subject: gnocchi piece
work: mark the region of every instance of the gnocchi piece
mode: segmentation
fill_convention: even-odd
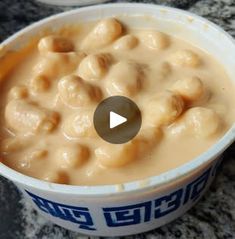
[[[131,35],[126,35],[122,37],[116,41],[113,47],[115,50],[124,51],[131,50],[137,46],[138,44],[138,40],[135,36]]]
[[[46,158],[47,154],[48,156],[48,151],[43,149],[35,149],[37,150],[33,150],[28,156],[30,159],[35,160]]]
[[[135,139],[132,140],[134,141],[136,139],[147,139],[151,141],[151,142],[155,142],[160,140],[162,136],[162,129],[159,127],[151,127],[147,124],[144,123],[146,122],[142,122],[141,130],[140,131]]]
[[[166,132],[172,137],[179,137],[183,135],[183,134],[187,134],[187,126],[185,120],[185,113],[183,116],[178,119],[166,129]]]
[[[190,67],[195,68],[197,67],[201,64],[201,60],[199,56],[194,52],[190,50],[180,50],[178,51],[177,51],[173,54],[170,57],[169,62],[173,65],[184,67]]]
[[[17,161],[17,168],[22,172],[29,174],[33,173],[37,175],[38,171],[38,169],[42,167],[46,162],[45,160],[48,154],[48,151],[43,149],[34,149],[29,152],[26,152],[23,157],[20,157]]]
[[[63,103],[69,106],[73,107],[77,107],[86,106],[91,104],[95,102],[99,102],[102,98],[102,92],[100,88],[95,86],[91,85],[78,76],[74,75],[64,76],[59,82],[58,85],[58,92],[59,96]]]
[[[48,153],[48,151],[46,150],[36,149],[38,150],[34,150],[26,154],[24,157],[19,159],[17,163],[17,166],[20,171],[22,171],[22,170],[26,172],[30,169],[30,170],[34,171],[38,170],[38,167],[40,167],[46,162],[42,159],[45,159]]]
[[[30,88],[31,88],[33,92],[39,93],[42,92],[46,92],[50,87],[50,83],[49,79],[45,76],[41,75],[36,75],[38,76],[33,77],[30,83]]]
[[[56,159],[58,164],[60,168],[64,169],[68,169],[75,168],[82,166],[88,159],[90,154],[89,149],[88,147],[81,145],[77,144],[77,145],[64,146],[59,148],[56,153]]]
[[[132,96],[138,93],[141,89],[143,85],[144,76],[144,72],[142,68],[137,64],[133,62],[129,61],[121,61],[113,66],[110,71],[110,72],[107,76],[107,78],[105,84],[106,91],[107,91],[109,95],[117,95]]]
[[[24,99],[28,97],[28,90],[26,86],[20,85],[18,86],[16,86],[12,87],[9,93],[9,98],[12,99]]]
[[[140,131],[137,137],[133,139],[133,143],[135,143],[137,148],[137,152],[138,158],[141,158],[150,153],[156,146],[160,141],[162,137],[162,131],[160,128],[156,127],[144,127],[143,125],[142,129],[141,133]]]
[[[136,159],[137,158],[138,144],[132,142],[132,141],[125,144],[105,144],[99,147],[95,150],[95,154],[99,162],[103,167],[112,168],[116,168],[121,167],[130,163]]]
[[[106,73],[110,64],[110,55],[106,54],[91,54],[93,55],[89,55],[82,60],[78,68],[78,75],[85,80],[91,81],[94,80],[101,79]]]
[[[42,38],[39,42],[38,45],[38,49],[41,54],[44,54],[50,52],[70,52],[74,50],[74,47],[71,41],[70,40],[60,36],[56,36],[50,35],[52,36],[47,36]]]
[[[45,173],[41,178],[42,180],[53,183],[62,184],[68,184],[70,183],[70,179],[68,174],[67,173],[63,171],[58,171],[59,170],[55,171],[50,171]]]
[[[5,111],[5,117],[7,125],[16,132],[28,133],[43,132],[49,133],[50,132],[54,129],[55,129],[59,122],[59,117],[58,113],[54,112],[38,106],[32,103],[29,103],[25,101],[21,100],[11,100],[7,105]]]
[[[218,114],[213,110],[208,108],[200,107],[194,107],[190,109],[185,113],[186,126],[187,128],[191,129],[195,136],[202,138],[206,138],[211,137],[215,135],[222,130],[222,122]]]
[[[182,99],[179,95],[174,93],[170,91],[165,91],[165,92],[158,95],[154,97],[148,102],[148,107],[147,105],[145,111],[146,113],[147,121],[149,121],[149,124],[153,126],[159,126],[168,125],[174,122],[179,115],[183,112],[184,108],[184,103]]]
[[[150,128],[152,129],[146,130],[139,135],[136,139],[132,140],[132,141],[122,145],[103,145],[95,150],[95,154],[100,163],[103,167],[109,167],[113,168],[120,167],[124,166],[142,157],[151,151],[156,144],[160,140],[161,136],[162,135],[160,130],[156,128],[154,129]]]
[[[34,68],[33,70],[35,75],[42,75],[46,77],[50,80],[54,80],[57,78],[65,76],[76,70],[76,69],[81,61],[86,55],[85,53],[79,52],[60,53],[48,52],[46,55],[42,56],[38,63]]]
[[[164,33],[155,31],[146,31],[140,36],[141,40],[142,43],[149,48],[155,50],[162,50],[168,48],[170,44],[170,39],[168,35]]]
[[[173,85],[171,89],[173,91],[181,95],[182,98],[187,101],[191,102],[197,100],[199,100],[204,94],[204,86],[200,78],[196,77],[192,77],[190,78],[186,78],[176,81]]]
[[[107,19],[101,20],[93,29],[83,41],[82,44],[82,48],[87,49],[93,49],[103,47],[111,43],[117,39],[122,33],[123,32],[122,25],[114,18],[109,18]]]
[[[62,126],[62,130],[65,135],[69,138],[74,138],[89,137],[93,137],[95,134],[95,130],[93,124],[93,112],[90,110],[82,110],[82,111],[76,114],[73,114],[68,117],[64,122]]]

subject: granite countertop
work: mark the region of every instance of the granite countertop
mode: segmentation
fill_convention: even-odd
[[[188,239],[195,238],[200,238],[210,239],[219,238],[230,239],[235,238],[235,143],[225,153],[225,158],[218,176],[209,190],[196,206],[183,216],[171,223],[155,230],[143,234],[126,237],[129,238],[147,238],[151,239],[176,238]],[[62,239],[89,238],[62,228],[53,224],[37,214],[32,208],[21,196],[13,184],[0,176],[0,239],[36,239],[40,238],[51,239]],[[38,20],[50,15],[70,9],[69,7],[57,7],[45,5],[31,0],[0,0],[0,42],[18,30]],[[172,6],[188,10],[205,17],[218,24],[235,37],[235,0],[164,0],[122,1],[118,0],[112,2],[141,2],[161,4]]]

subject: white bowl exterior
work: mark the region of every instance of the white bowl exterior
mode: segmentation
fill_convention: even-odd
[[[122,192],[117,191],[117,186],[113,185],[108,186],[84,187],[52,184],[25,176],[0,163],[0,173],[15,182],[28,199],[33,201],[34,206],[53,222],[69,229],[87,234],[106,236],[117,236],[133,234],[149,230],[162,225],[179,216],[191,207],[203,194],[212,181],[218,164],[218,156],[234,141],[235,135],[234,125],[219,141],[206,152],[184,165],[161,175],[149,178],[147,186],[140,187],[139,182],[125,183]],[[235,44],[233,39],[222,30],[206,20],[184,11],[155,5],[137,4],[109,4],[79,9],[57,15],[39,22],[12,36],[2,44],[4,50],[17,49],[42,30],[46,28],[58,28],[70,23],[91,21],[106,17],[117,16],[132,26],[154,28],[187,40],[204,49],[215,57],[224,67],[231,79],[235,82],[234,74],[235,64]],[[127,16],[144,16],[140,18],[131,18]]]
[[[159,189],[146,190],[139,193],[133,193],[127,196],[124,194],[114,196],[96,197],[87,196],[86,198],[81,198],[75,194],[66,195],[55,192],[50,192],[31,188],[17,182],[16,184],[21,191],[29,201],[33,201],[33,205],[36,210],[45,217],[55,223],[65,228],[85,234],[97,236],[121,236],[135,234],[151,230],[161,226],[171,221],[180,216],[193,206],[204,194],[212,182],[216,174],[218,167],[222,161],[218,157],[217,159],[188,176],[179,180],[173,184],[167,185]]]

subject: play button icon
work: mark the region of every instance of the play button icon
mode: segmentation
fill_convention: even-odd
[[[110,127],[111,129],[117,126],[126,122],[127,120],[127,118],[120,116],[122,115],[116,114],[117,113],[111,111],[110,114],[110,121],[109,119]]]
[[[110,143],[115,144],[120,144],[125,143],[129,141],[135,137],[139,131],[141,126],[141,113],[137,105],[132,101],[128,98],[123,96],[113,96],[108,98],[107,98],[100,103],[96,109],[93,118],[93,123],[98,135],[104,140]]]

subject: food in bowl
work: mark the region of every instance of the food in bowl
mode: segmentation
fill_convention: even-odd
[[[94,185],[117,184],[142,179],[162,173],[183,165],[205,151],[219,139],[234,123],[235,113],[233,104],[235,100],[234,92],[235,88],[222,67],[214,58],[204,51],[186,41],[156,30],[131,28],[113,17],[96,22],[79,25],[75,31],[65,30],[44,36],[35,45],[1,82],[1,161],[6,165],[24,174],[46,181],[64,184],[81,185]],[[108,96],[122,95],[130,98],[137,103],[142,113],[142,126],[138,135],[132,140],[124,144],[111,144],[98,137],[93,125],[93,114],[99,102]]]

